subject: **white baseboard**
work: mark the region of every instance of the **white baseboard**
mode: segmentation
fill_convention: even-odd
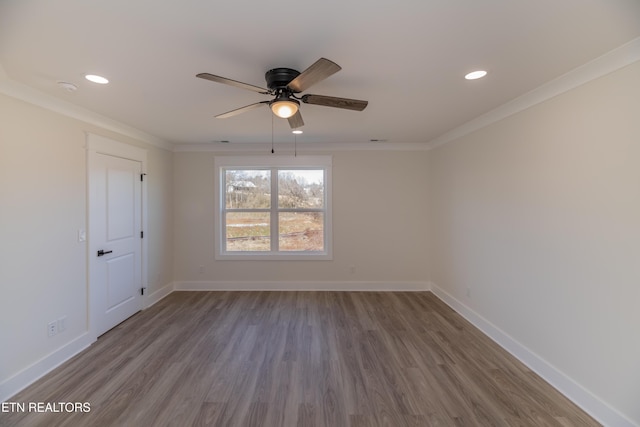
[[[639,427],[639,426],[607,404],[562,372],[510,336],[476,312],[432,282],[428,285],[432,293],[506,350],[599,422],[605,426],[618,427]]]
[[[149,308],[170,294],[174,291],[174,283],[169,283],[163,287],[147,295],[144,300],[143,304],[145,309]]]
[[[4,381],[0,385],[0,402],[4,402],[25,388],[88,347],[97,339],[90,332],[86,332],[70,342]],[[150,307],[174,291],[174,284],[172,283],[166,285],[162,288],[148,295],[143,302],[145,309]]]
[[[95,340],[88,331],[78,337],[9,378],[0,384],[0,402],[4,402],[9,400],[13,396],[54,369],[91,345]]]
[[[174,290],[179,291],[387,291],[391,292],[410,291],[429,291],[428,282],[416,281],[402,281],[398,282],[380,281],[346,281],[342,282],[332,281],[182,281],[174,283]]]

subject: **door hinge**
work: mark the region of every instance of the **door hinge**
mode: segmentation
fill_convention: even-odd
[[[144,295],[145,289],[147,288],[143,287],[141,288],[140,289],[141,295]]]
[[[144,181],[144,175],[145,177],[146,173],[141,173],[140,176],[140,180],[143,181]]]
[[[143,238],[144,237],[144,233],[142,230],[140,233],[140,238]]]

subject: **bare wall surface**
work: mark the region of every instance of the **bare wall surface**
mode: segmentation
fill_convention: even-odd
[[[640,245],[640,124],[637,117],[640,106],[640,62],[626,67],[429,152],[429,199],[431,280],[439,287],[489,321],[627,418],[640,425],[640,335],[637,330],[640,325]]]
[[[84,134],[72,121],[20,101],[0,95],[0,201],[0,326],[0,340],[2,347],[0,354],[0,383],[85,332],[87,327],[86,247],[77,238],[78,229],[86,229],[86,179]],[[66,324],[67,330],[53,337],[47,336],[47,323],[63,316],[67,316]]]
[[[175,281],[265,281],[314,281],[337,282],[360,281],[426,281],[426,215],[427,202],[425,189],[427,152],[359,151],[355,152],[336,152],[333,156],[333,261],[215,261],[214,256],[214,153],[176,152],[174,165],[175,187]]]
[[[148,150],[148,192],[149,220],[145,230],[149,243],[148,287],[151,292],[171,283],[173,277],[172,264],[172,153],[135,140],[4,95],[0,95],[0,293],[0,343],[0,390],[5,394],[13,383],[7,380],[42,361],[84,336],[88,330],[87,283],[87,255],[86,242],[78,242],[78,230],[87,230],[86,205],[86,132],[100,134],[118,141],[140,146]],[[47,336],[47,323],[66,316],[66,330],[52,337]]]

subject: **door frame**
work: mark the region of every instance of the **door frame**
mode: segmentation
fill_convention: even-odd
[[[88,332],[93,341],[97,340],[96,317],[99,310],[95,296],[99,293],[95,288],[96,284],[92,278],[96,267],[97,259],[95,255],[96,248],[91,235],[93,225],[92,216],[91,175],[95,168],[97,155],[102,154],[141,162],[141,173],[146,176],[147,166],[147,150],[142,148],[127,144],[99,135],[86,132],[87,172],[86,190],[87,194],[87,303]],[[141,239],[141,286],[147,289],[148,252],[147,237]],[[147,232],[147,181],[143,178],[141,192],[141,226],[143,231]],[[142,295],[142,308],[146,308],[146,295]]]

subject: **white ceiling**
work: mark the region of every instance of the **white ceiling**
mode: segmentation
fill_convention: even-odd
[[[98,1],[76,0],[0,0],[0,76],[30,87],[128,125],[172,143],[207,143],[228,139],[232,143],[271,142],[272,115],[266,106],[228,119],[214,119],[214,115],[269,98],[264,95],[196,78],[197,73],[208,72],[265,88],[264,73],[274,67],[289,67],[301,71],[323,56],[341,65],[343,70],[310,88],[306,93],[369,100],[369,107],[359,112],[302,104],[301,111],[306,124],[298,141],[338,143],[382,139],[394,142],[425,143],[627,42],[640,36],[640,0],[627,0],[367,0],[270,0],[201,1],[120,0]],[[286,120],[275,118],[274,129],[276,141],[293,140]],[[87,72],[109,77],[111,83],[103,87],[82,79]],[[463,74],[476,69],[487,69],[489,76],[477,81],[466,81]],[[75,93],[64,92],[56,83],[63,80],[79,86]]]

